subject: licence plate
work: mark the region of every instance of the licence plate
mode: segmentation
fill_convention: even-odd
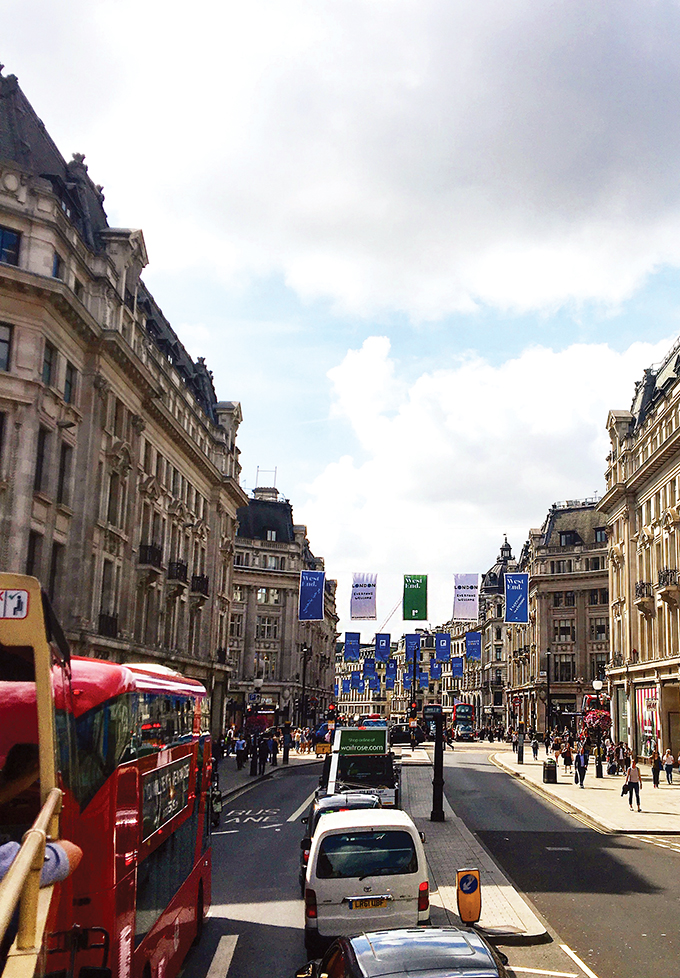
[[[374,898],[368,898],[354,899],[349,901],[349,905],[350,909],[370,909],[387,907],[388,903],[387,898],[381,897],[376,897]]]

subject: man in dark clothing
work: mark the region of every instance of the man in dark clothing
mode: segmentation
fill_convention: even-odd
[[[258,749],[258,773],[260,776],[264,775],[269,754],[269,744],[266,738],[262,737],[259,742]]]

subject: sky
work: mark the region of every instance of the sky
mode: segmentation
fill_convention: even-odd
[[[238,438],[246,490],[275,481],[338,587],[340,629],[360,630],[348,620],[351,572],[378,573],[378,620],[360,623],[363,642],[377,630],[403,633],[400,608],[402,574],[428,573],[430,625],[450,619],[455,572],[482,572],[494,563],[505,532],[517,555],[531,527],[540,527],[552,502],[603,493],[609,409],[628,409],[643,369],[661,360],[680,332],[680,60],[680,2],[660,0],[639,4],[597,0],[253,0],[196,0],[189,6],[169,0],[1,0],[0,60],[19,82],[65,158],[82,151],[94,182],[103,184],[110,225],[142,228],[151,260],[143,278],[192,356],[206,356],[219,398],[241,401],[244,417]]]

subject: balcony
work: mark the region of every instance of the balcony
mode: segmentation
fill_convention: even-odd
[[[665,568],[658,571],[658,593],[662,600],[671,605],[677,605],[680,594],[680,587],[678,583],[678,569],[673,569]]]
[[[186,562],[181,560],[177,561],[172,561],[168,563],[167,577],[169,581],[176,582],[184,584],[188,584],[188,566]]]
[[[191,593],[205,597],[208,597],[209,593],[209,578],[205,575],[193,575],[191,578]]]
[[[161,569],[162,561],[162,548],[156,544],[141,544],[139,548],[139,554],[138,565],[141,567],[149,567],[157,569]]]
[[[634,603],[640,612],[646,616],[650,616],[653,612],[655,603],[653,585],[649,582],[638,581],[635,585],[635,594]]]
[[[118,619],[117,615],[112,615],[101,612],[98,618],[98,634],[104,637],[115,639],[118,637]]]

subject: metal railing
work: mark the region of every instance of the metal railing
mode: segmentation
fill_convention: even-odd
[[[168,580],[177,581],[184,583],[188,583],[188,564],[184,561],[179,560],[175,561],[170,561],[168,564],[167,576]]]
[[[139,548],[139,564],[149,566],[160,569],[162,562],[162,551],[161,547],[155,544],[141,544]]]
[[[659,587],[674,586],[678,586],[678,569],[673,569],[665,568],[658,571],[658,583]]]
[[[209,593],[209,577],[206,575],[193,575],[191,579],[191,592],[194,593],[200,594],[207,597]]]
[[[16,909],[19,904],[19,919],[17,936],[9,960],[12,958],[14,949],[26,959],[27,968],[20,972],[32,975],[41,946],[47,915],[38,920],[38,899],[40,887],[40,878],[43,866],[47,839],[54,819],[61,809],[62,793],[60,789],[52,788],[34,824],[24,837],[21,847],[4,878],[0,882],[0,942],[2,941]],[[46,888],[51,896],[52,887]]]
[[[635,599],[650,598],[654,596],[653,587],[650,582],[637,581],[635,585]]]
[[[101,612],[98,619],[98,634],[102,636],[116,639],[118,636],[118,619],[117,615],[112,615]]]

